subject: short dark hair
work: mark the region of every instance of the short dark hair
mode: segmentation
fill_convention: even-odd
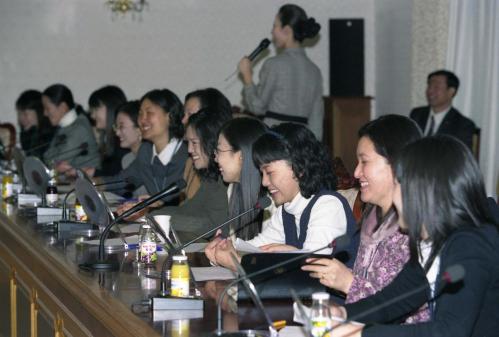
[[[263,193],[261,186],[261,176],[259,170],[255,165],[252,158],[253,143],[267,130],[266,126],[260,121],[254,118],[242,117],[230,120],[224,124],[219,133],[223,135],[234,151],[241,151],[243,160],[239,183],[234,183],[229,203],[229,216],[234,216],[254,206],[258,199]],[[240,219],[237,226],[238,236],[245,239],[249,239],[255,236],[260,230],[260,224],[255,215],[256,214],[249,214]]]
[[[489,223],[497,225],[494,221],[487,203],[486,194],[479,167],[468,147],[455,138],[444,135],[437,135],[432,137],[426,137],[406,146],[396,159],[395,168],[396,176],[401,186],[403,206],[403,218],[408,227],[410,242],[411,259],[412,263],[418,263],[419,255],[418,244],[421,240],[423,224],[432,242],[432,247],[429,259],[424,267],[427,271],[448,237],[455,231],[466,226],[480,227],[483,223]]]
[[[452,72],[447,70],[442,69],[433,72],[429,74],[427,78],[427,82],[429,82],[430,78],[434,76],[444,76],[446,79],[446,83],[448,88],[453,88],[455,89],[455,93],[456,95],[459,88],[460,82],[458,77]]]
[[[125,114],[130,118],[133,123],[134,127],[139,127],[138,122],[138,117],[140,108],[140,104],[138,100],[132,100],[134,101],[129,101],[123,104],[117,108],[116,112],[119,113],[123,113]]]
[[[288,162],[292,168],[294,174],[298,180],[301,193],[306,199],[324,189],[333,191],[336,190],[337,179],[333,172],[329,155],[323,144],[319,142],[311,131],[304,125],[293,123],[283,123],[272,128],[271,131],[261,136],[255,143],[253,147],[253,157],[255,164],[259,167],[264,164],[279,160],[284,160]]]
[[[296,5],[292,4],[287,4],[280,7],[278,14],[282,27],[288,26],[292,27],[294,39],[299,42],[301,42],[307,38],[312,38],[316,36],[319,32],[321,28],[320,24],[317,23],[315,19],[311,17],[307,18],[306,12],[300,7]]]
[[[55,84],[50,86],[43,91],[42,95],[48,97],[51,102],[57,106],[64,102],[70,110],[75,108],[75,104],[73,96],[71,90],[66,86],[62,84]]]
[[[44,111],[42,101],[41,99],[42,95],[40,91],[31,89],[22,92],[16,101],[15,105],[17,110],[21,111],[26,110],[32,110],[36,112],[37,118],[38,128],[47,128],[51,127],[48,118],[44,116]]]
[[[185,96],[185,101],[192,98],[196,98],[200,101],[200,109],[209,107],[209,108],[223,119],[226,120],[230,119],[232,116],[232,111],[231,104],[227,97],[217,89],[213,88],[206,88],[193,91],[189,93]]]
[[[422,137],[421,131],[418,125],[411,119],[405,116],[390,114],[381,116],[374,120],[369,122],[360,128],[358,132],[359,139],[363,137],[368,137],[373,143],[378,154],[387,159],[388,163],[393,166],[394,159],[403,148],[406,145]]]
[[[215,181],[219,178],[220,174],[219,168],[214,159],[214,152],[217,146],[218,134],[223,124],[228,120],[227,116],[220,116],[209,108],[203,108],[189,118],[186,128],[192,127],[199,138],[201,147],[206,156],[209,158],[208,166],[206,169],[196,170],[202,179],[211,180]]]
[[[156,89],[148,92],[140,99],[140,103],[147,99],[156,105],[162,108],[165,113],[169,114],[170,121],[169,130],[169,135],[170,139],[173,138],[182,139],[184,132],[184,128],[182,122],[181,123],[184,113],[183,107],[182,103],[177,96],[173,92],[168,89]]]

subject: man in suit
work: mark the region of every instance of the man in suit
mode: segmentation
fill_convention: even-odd
[[[458,90],[459,86],[459,78],[453,73],[446,70],[439,70],[429,74],[427,80],[426,98],[427,96],[428,106],[414,108],[411,112],[410,117],[419,125],[425,136],[437,134],[445,134],[453,136],[464,142],[468,147],[472,148],[472,137],[476,128],[473,121],[465,117],[456,109],[452,107],[452,101]]]

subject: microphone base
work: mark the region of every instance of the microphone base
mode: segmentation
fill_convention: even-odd
[[[153,311],[158,310],[203,310],[204,306],[204,300],[199,297],[174,297],[170,296],[164,297],[156,296],[151,298],[152,308]]]
[[[216,331],[211,334],[212,337],[220,336],[221,337],[272,337],[272,335],[269,331],[263,330],[243,330],[239,331],[232,332],[220,331]]]
[[[79,268],[83,270],[90,271],[116,271],[120,269],[120,265],[118,262],[104,261],[97,261],[95,262],[94,262],[79,264]]]

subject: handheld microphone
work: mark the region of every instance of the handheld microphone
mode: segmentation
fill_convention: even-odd
[[[358,320],[363,318],[375,312],[385,308],[391,305],[414,295],[428,288],[428,283],[425,283],[409,291],[395,297],[371,308],[342,321],[339,325],[349,324],[347,323],[359,324]],[[448,267],[442,274],[440,279],[443,283],[439,290],[435,291],[435,295],[432,296],[429,302],[436,299],[448,285],[454,284],[463,280],[465,276],[466,272],[463,266],[459,264],[455,264]],[[330,328],[324,332],[324,336],[332,331],[333,329],[339,327],[337,326]],[[429,284],[431,286],[437,284],[438,280]]]
[[[324,246],[319,248],[312,251],[301,254],[289,259],[249,274],[245,274],[239,277],[230,283],[223,291],[220,295],[217,302],[217,327],[216,334],[221,335],[223,330],[222,329],[222,308],[221,306],[226,293],[231,287],[244,280],[249,280],[254,277],[268,272],[274,270],[276,270],[281,267],[309,256],[313,254],[322,250],[330,248],[333,249],[332,254],[338,250],[343,249],[349,245],[350,241],[350,237],[346,234],[336,238],[336,239]],[[236,267],[240,264],[237,260],[235,260],[239,263],[235,263]]]
[[[260,210],[266,208],[271,204],[271,200],[268,196],[264,196],[260,197],[253,207],[227,220],[214,228],[209,230],[184,244],[180,245],[179,247],[175,247],[167,237],[165,237],[165,241],[170,248],[168,252],[168,258],[164,262],[162,266],[161,273],[160,291],[161,295],[166,295],[166,287],[165,272],[167,264],[169,263],[172,256],[181,251],[193,243],[211,234],[241,217],[247,214],[256,210]]]
[[[248,55],[248,59],[249,59],[252,61],[264,50],[270,45],[270,41],[267,37],[260,42],[260,44],[250,53],[252,54]]]
[[[177,193],[186,186],[186,182],[182,178],[175,183],[172,184],[167,188],[140,202],[136,205],[123,213],[106,226],[100,236],[99,246],[98,261],[94,263],[86,264],[81,264],[80,268],[87,270],[90,269],[103,271],[108,270],[115,270],[119,268],[118,264],[104,260],[104,243],[108,235],[111,228],[116,224],[126,218],[144,209],[155,202],[167,196]]]
[[[250,61],[252,61],[263,51],[269,46],[271,41],[267,38],[264,38],[257,47],[247,56]],[[227,81],[231,78],[236,74],[237,74],[239,70],[237,69],[224,80]]]

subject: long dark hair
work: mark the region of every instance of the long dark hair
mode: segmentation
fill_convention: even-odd
[[[429,258],[425,265],[425,271],[430,268],[435,258],[439,253],[448,237],[455,231],[464,227],[479,227],[485,223],[498,224],[494,222],[487,202],[485,189],[479,167],[472,154],[465,144],[452,137],[443,135],[421,139],[407,146],[398,157],[395,164],[396,176],[401,186],[403,210],[403,218],[408,227],[410,241],[411,263],[417,263],[420,255],[419,247],[424,226],[432,243],[432,247]]]
[[[63,84],[53,84],[45,89],[42,94],[42,95],[47,97],[51,102],[57,106],[65,102],[69,110],[74,109],[78,114],[82,114],[86,116],[93,125],[93,122],[85,111],[80,105],[75,103],[74,100],[73,95],[71,91],[68,87]]]
[[[220,176],[219,168],[216,162],[215,162],[213,154],[217,145],[218,134],[223,124],[228,120],[227,116],[222,116],[211,110],[211,108],[205,108],[200,110],[189,118],[187,126],[193,128],[199,138],[200,145],[205,155],[209,158],[208,168],[196,170],[202,179],[216,181]]]
[[[312,17],[308,18],[306,12],[300,7],[296,5],[292,4],[287,4],[282,6],[279,10],[278,15],[281,22],[282,27],[289,26],[292,28],[295,41],[301,42],[307,38],[312,38],[316,36],[319,32],[321,27]]]
[[[223,135],[234,151],[241,151],[243,160],[239,183],[233,183],[233,187],[229,205],[229,216],[232,217],[254,206],[258,199],[263,193],[261,186],[261,176],[259,170],[255,165],[252,158],[252,154],[253,144],[260,136],[266,132],[266,126],[258,120],[253,118],[242,117],[230,120],[220,129],[220,134]],[[250,239],[260,232],[260,222],[257,215],[253,214],[249,214],[240,218],[237,225],[234,229],[238,232],[238,236],[244,239]]]
[[[184,132],[184,127],[181,121],[183,117],[184,112],[182,103],[177,96],[177,95],[168,89],[156,89],[146,93],[140,100],[141,105],[146,98],[163,109],[165,113],[168,113],[170,122],[169,127],[169,140],[172,138],[182,139]]]
[[[93,92],[89,97],[88,104],[90,109],[96,109],[104,105],[106,108],[106,128],[101,134],[101,153],[104,155],[111,155],[114,151],[116,147],[117,139],[112,127],[114,122],[118,107],[122,105],[126,102],[126,97],[123,91],[119,87],[112,85],[107,85]]]
[[[138,122],[138,117],[140,108],[140,104],[138,100],[133,100],[125,103],[118,107],[116,111],[116,114],[121,113],[126,114],[130,119],[133,123],[133,126],[137,128],[139,127]],[[116,117],[115,115],[115,119],[116,121]]]
[[[292,123],[283,123],[272,128],[271,131],[261,136],[255,143],[253,147],[253,158],[257,167],[274,161],[281,160],[287,161],[292,168],[294,174],[298,181],[301,193],[306,199],[324,189],[335,191],[337,180],[333,172],[329,155],[323,144],[318,141],[314,135],[307,127],[300,124]]]

